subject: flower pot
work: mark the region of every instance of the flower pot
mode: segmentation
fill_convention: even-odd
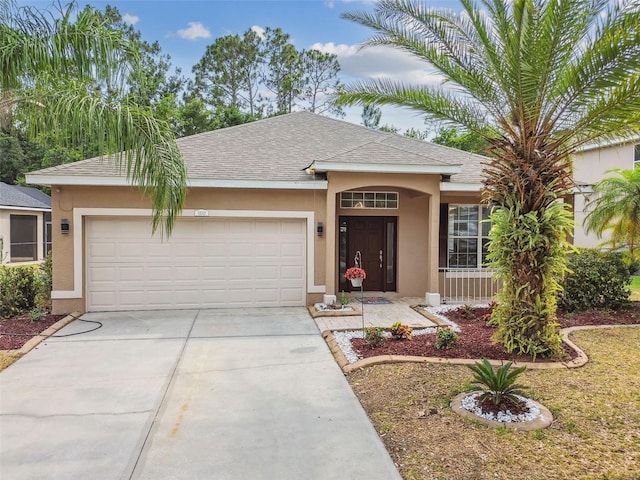
[[[350,280],[353,287],[361,287],[363,282],[363,278],[352,278]]]

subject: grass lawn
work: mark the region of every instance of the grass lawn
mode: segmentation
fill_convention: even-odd
[[[640,479],[640,328],[617,328],[609,330],[591,330],[576,332],[574,338],[590,357],[589,364],[578,369],[531,370],[522,374],[520,383],[530,387],[530,396],[544,404],[554,415],[554,423],[545,430],[527,432],[490,428],[458,416],[449,409],[450,398],[467,388],[472,376],[470,370],[463,366],[428,364],[379,365],[348,374],[349,381],[382,438],[405,480],[520,479]]]
[[[631,300],[640,301],[640,275],[636,275],[631,277],[632,280],[631,285]]]
[[[20,358],[20,356],[12,355],[8,355],[4,353],[0,353],[0,371],[6,368]]]

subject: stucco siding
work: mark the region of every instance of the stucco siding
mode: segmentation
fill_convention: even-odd
[[[54,298],[53,303],[54,311],[64,313],[74,310],[84,311],[86,307],[85,298],[84,258],[81,258],[82,266],[82,285],[76,285],[74,274],[76,270],[75,259],[78,258],[74,243],[77,233],[81,233],[82,246],[85,242],[85,232],[75,232],[77,227],[74,212],[107,209],[111,211],[125,210],[132,213],[137,209],[146,211],[150,210],[150,202],[138,189],[123,187],[80,187],[62,186],[52,189],[54,257],[53,290],[60,292],[82,291],[79,298]],[[242,211],[244,216],[249,216],[251,211],[260,212],[274,212],[272,216],[277,217],[279,212],[300,212],[313,218],[313,270],[312,285],[307,285],[310,298],[317,299],[319,293],[313,291],[313,287],[323,286],[325,262],[324,254],[326,238],[315,235],[315,225],[319,222],[326,222],[324,191],[304,190],[251,190],[190,188],[182,216],[193,216],[195,210],[201,209],[214,212],[223,212],[232,216],[234,211]],[[63,218],[69,220],[70,226],[69,234],[63,235],[60,230],[60,223]]]
[[[403,296],[423,296],[427,292],[438,292],[438,227],[440,196],[439,187],[440,175],[423,175],[332,172],[329,175],[329,190],[327,194],[327,212],[334,208],[335,216],[331,231],[327,230],[327,238],[335,239],[327,248],[327,257],[326,277],[327,293],[337,293],[337,237],[335,225],[339,216],[398,216],[397,275],[397,292]],[[399,192],[399,206],[398,210],[386,209],[339,209],[339,193],[348,190],[395,191]]]
[[[609,171],[613,169],[632,169],[634,165],[634,144],[628,143],[584,151],[577,154],[574,160],[574,178],[578,184],[576,190],[574,203],[575,215],[574,244],[579,247],[598,247],[608,240],[609,236],[605,233],[602,239],[593,233],[586,233],[583,226],[585,218],[589,212],[587,205],[592,198],[592,185],[610,175]]]

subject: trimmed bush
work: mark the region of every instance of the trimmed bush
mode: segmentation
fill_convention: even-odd
[[[16,267],[0,267],[0,317],[7,318],[31,310],[36,304],[36,297],[40,290],[40,277],[37,269],[32,266],[18,266]]]
[[[454,347],[459,340],[459,335],[455,332],[449,328],[438,329],[436,336],[436,341],[435,345],[437,349],[449,349]]]
[[[601,251],[596,249],[581,249],[570,257],[569,266],[571,273],[567,274],[563,283],[564,291],[559,295],[558,302],[561,309],[570,312],[576,312],[595,308],[616,310],[624,307],[629,304],[630,291],[629,286],[631,282],[628,265],[626,265],[622,253]]]

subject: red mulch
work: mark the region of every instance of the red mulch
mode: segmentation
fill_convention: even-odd
[[[10,350],[19,349],[34,336],[39,334],[66,316],[64,315],[47,315],[40,320],[36,321],[32,321],[28,314],[8,319],[0,319],[0,350]]]
[[[484,358],[496,360],[532,361],[532,357],[523,355],[507,354],[502,347],[491,342],[491,337],[495,331],[495,327],[489,327],[481,317],[490,310],[483,308],[474,308],[472,318],[466,318],[456,310],[445,313],[447,317],[457,323],[461,330],[459,334],[459,340],[453,348],[442,350],[435,348],[435,335],[414,335],[412,340],[400,340],[388,339],[384,345],[374,348],[366,346],[363,339],[351,339],[354,350],[366,358],[381,355],[397,355],[454,358]],[[640,302],[633,302],[628,309],[616,312],[592,310],[575,314],[559,313],[558,319],[562,328],[575,326],[592,325],[627,325],[640,323]],[[566,359],[577,357],[576,352],[565,345]],[[547,359],[538,357],[536,361],[554,361],[558,359]]]
[[[508,410],[513,415],[525,415],[529,413],[530,409],[525,401],[512,402],[503,399],[502,402],[496,405],[491,399],[487,398],[479,404],[479,406],[483,413],[491,413],[497,417],[499,413],[506,414]]]

